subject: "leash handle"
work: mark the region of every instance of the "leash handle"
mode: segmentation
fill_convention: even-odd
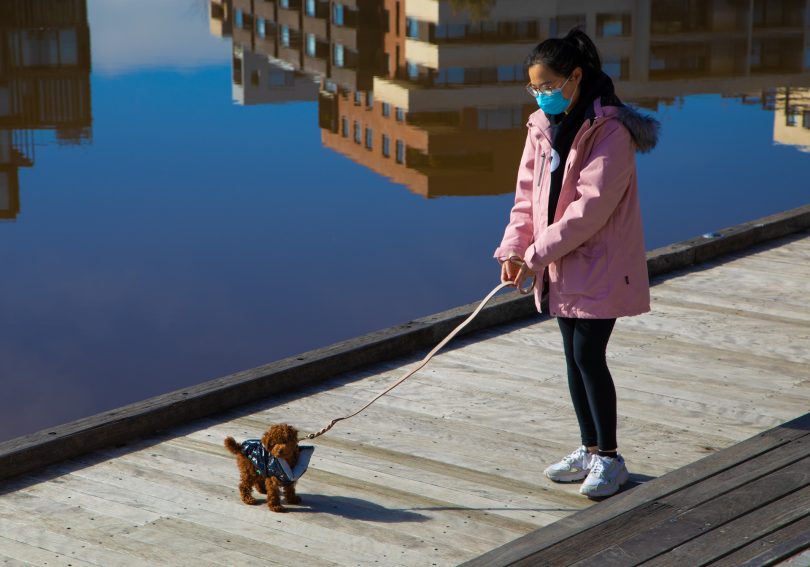
[[[380,398],[398,386],[420,369],[446,344],[468,324],[473,320],[494,295],[503,288],[510,286],[516,287],[521,294],[525,295],[532,291],[536,282],[536,276],[532,273],[531,284],[526,288],[522,288],[516,284],[526,270],[526,264],[519,259],[521,266],[519,273],[515,280],[503,282],[492,289],[472,313],[423,358],[418,365],[407,373],[394,384],[376,396],[354,413],[334,419],[325,427],[314,433],[308,434],[301,438],[312,440],[329,431],[337,422],[351,418],[362,412]]]
[[[536,282],[536,275],[532,272],[529,286],[524,288],[516,282],[521,282],[524,275],[528,269],[526,264],[523,259],[516,255],[511,256],[507,261],[516,264],[520,266],[518,274],[513,282],[510,282],[516,287],[518,292],[525,295],[531,292],[535,286]]]

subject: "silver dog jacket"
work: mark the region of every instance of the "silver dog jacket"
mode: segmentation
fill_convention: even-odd
[[[306,470],[314,447],[310,446],[299,446],[299,457],[294,469],[291,468],[285,459],[276,457],[266,450],[259,439],[248,439],[241,444],[240,450],[245,457],[249,459],[254,466],[257,474],[263,477],[275,477],[284,485],[292,484],[301,477]]]

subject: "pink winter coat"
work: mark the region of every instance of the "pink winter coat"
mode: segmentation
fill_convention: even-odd
[[[549,273],[549,311],[552,316],[587,318],[611,318],[634,315],[650,310],[649,283],[636,177],[635,152],[651,150],[657,140],[657,122],[628,107],[601,106],[598,96],[594,102],[591,118],[587,118],[574,139],[566,162],[559,199],[552,224],[548,225],[548,207],[552,158],[550,124],[544,113],[539,110],[532,114],[527,125],[528,133],[517,179],[515,202],[501,243],[493,255],[500,261],[516,253],[538,277],[534,300],[541,312],[542,274],[547,265]]]

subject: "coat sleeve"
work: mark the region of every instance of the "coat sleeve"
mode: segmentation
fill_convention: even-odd
[[[549,264],[577,248],[604,226],[627,190],[632,173],[635,159],[632,139],[627,129],[619,124],[597,141],[580,171],[576,189],[580,197],[571,203],[558,221],[548,226],[524,252],[523,259],[531,271],[539,273]]]
[[[527,135],[517,177],[514,205],[511,210],[509,222],[505,230],[501,243],[492,256],[500,261],[514,255],[522,256],[527,246],[533,241],[533,225],[532,198],[535,158],[535,142],[530,129]]]

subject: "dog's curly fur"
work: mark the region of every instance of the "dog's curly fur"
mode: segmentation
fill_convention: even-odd
[[[224,446],[232,453],[236,455],[237,465],[240,471],[239,491],[243,502],[252,506],[256,501],[251,494],[254,487],[262,494],[267,494],[267,505],[273,512],[286,512],[280,501],[280,489],[283,490],[285,502],[289,504],[301,504],[301,499],[295,492],[295,483],[284,485],[275,477],[263,477],[258,474],[250,460],[241,453],[240,446],[233,437],[225,437]],[[298,432],[293,426],[286,424],[274,424],[262,436],[261,441],[266,450],[276,457],[285,459],[291,468],[295,467],[299,456],[298,439]]]

